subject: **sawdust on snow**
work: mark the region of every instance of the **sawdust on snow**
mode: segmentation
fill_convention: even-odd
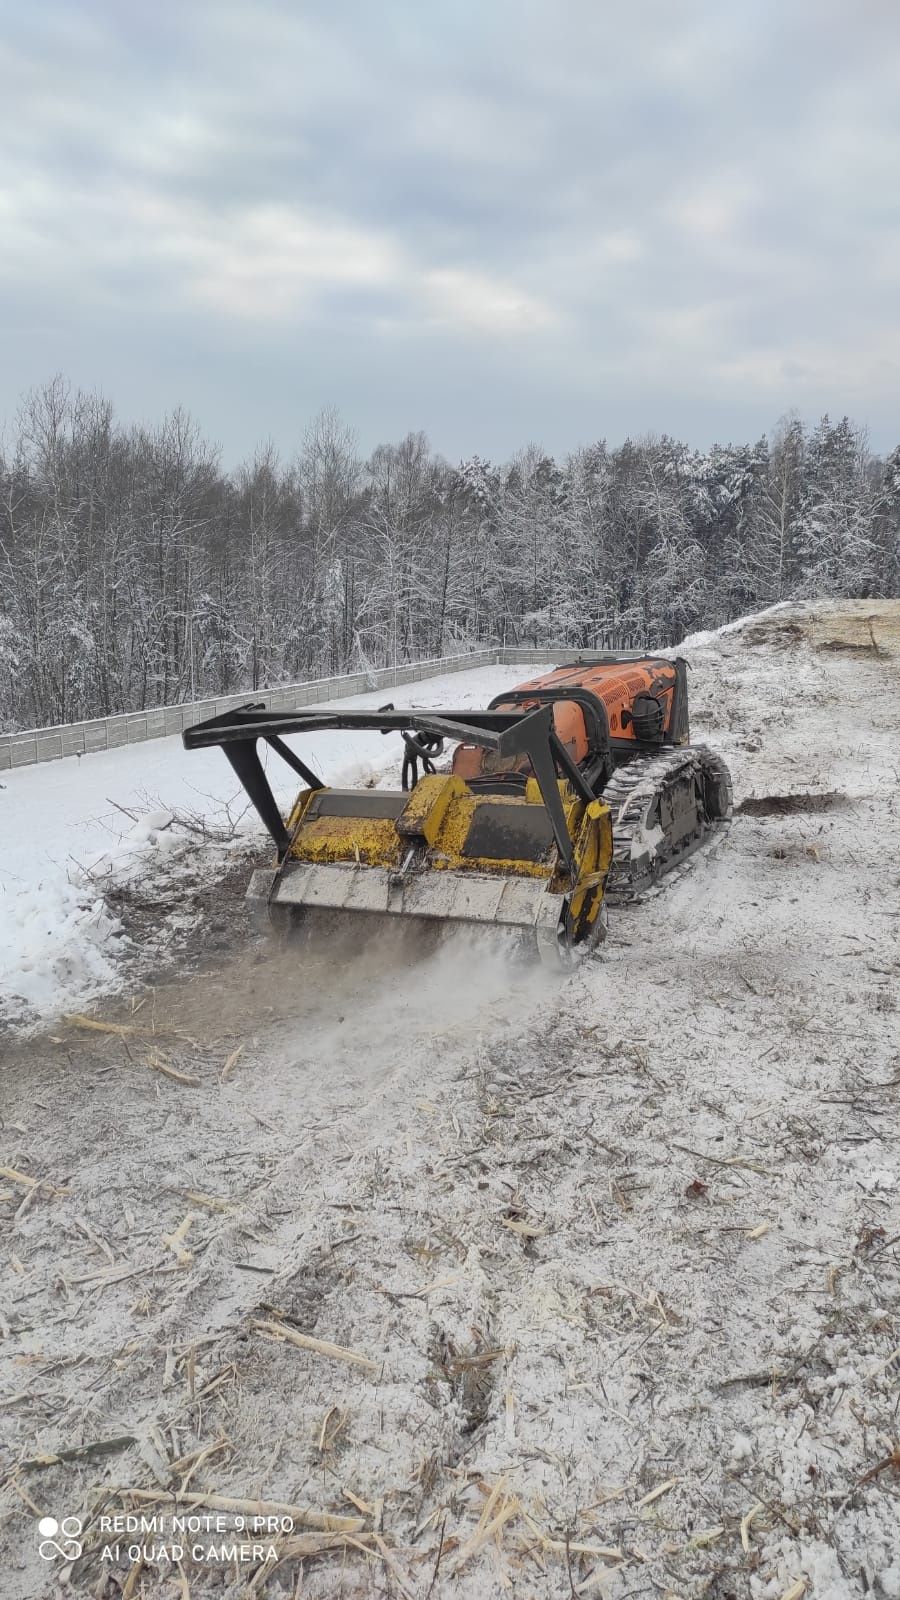
[[[900,1596],[898,1220],[897,856],[898,607],[785,607],[690,649],[693,732],[730,760],[738,800],[841,795],[842,805],[746,807],[724,840],[641,907],[615,909],[604,953],[559,987],[483,944],[460,939],[423,951],[402,937],[373,949],[352,938],[304,950],[234,942],[190,982],[174,979],[14,1048],[7,1063],[1,1203],[7,1240],[2,1379],[4,1595],[45,1595],[50,1567],[38,1557],[37,1516],[80,1517],[84,1552],[68,1573],[69,1592],[106,1595],[529,1595],[811,1597]],[[111,1549],[98,1519],[112,1510],[164,1517],[196,1498],[193,1513],[247,1526],[251,1513],[282,1519],[260,1556],[197,1559]]]

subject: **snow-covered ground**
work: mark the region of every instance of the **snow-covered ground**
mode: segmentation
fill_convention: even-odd
[[[82,1518],[85,1550],[62,1593],[190,1600],[362,1600],[375,1594],[415,1600],[629,1600],[900,1600],[900,1141],[898,774],[900,604],[789,607],[688,645],[693,734],[721,751],[733,769],[738,808],[730,833],[641,906],[611,908],[609,941],[560,985],[467,937],[422,950],[402,937],[282,947],[234,933],[208,967],[147,984],[132,966],[128,991],[95,1007],[95,1029],[57,1020],[49,1034],[9,1042],[0,1213],[8,1238],[0,1315],[0,1427],[10,1469],[0,1487],[0,1565],[5,1600],[35,1600],[55,1591],[36,1549],[39,1514]],[[199,1494],[201,1515],[230,1501],[293,1509],[294,1534],[275,1537],[276,1558],[229,1563],[104,1555],[100,1513],[171,1514],[176,1493]]]
[[[127,955],[127,935],[100,892],[105,884],[167,873],[174,882],[187,880],[205,863],[212,874],[220,868],[223,852],[205,852],[201,835],[187,832],[178,819],[187,817],[221,832],[235,822],[233,848],[264,848],[264,832],[219,747],[186,753],[179,736],[13,770],[0,778],[0,1018],[28,1023],[82,1005],[117,987]],[[396,771],[398,781],[403,748],[399,736],[344,730],[288,741],[315,771],[332,783],[352,785]],[[505,687],[522,679],[521,668],[487,667],[328,703],[345,708],[374,708],[392,697],[397,704],[481,707]],[[299,782],[281,760],[266,752],[277,799],[287,807]]]

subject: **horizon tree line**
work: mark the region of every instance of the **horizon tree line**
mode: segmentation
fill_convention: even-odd
[[[483,645],[569,645],[584,648],[662,647],[775,601],[795,598],[896,596],[900,587],[900,445],[883,458],[870,452],[864,431],[845,418],[807,427],[793,415],[753,444],[717,444],[702,452],[665,435],[628,439],[615,449],[600,441],[557,460],[532,443],[503,465],[475,457],[453,466],[433,452],[421,431],[361,456],[353,432],[333,409],[318,413],[289,461],[264,444],[236,470],[226,470],[194,420],[178,407],[152,428],[122,425],[105,397],[76,390],[61,376],[25,396],[0,463],[0,731],[43,726],[453,653]]]

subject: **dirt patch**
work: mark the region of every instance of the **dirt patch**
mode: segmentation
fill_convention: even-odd
[[[737,814],[761,817],[766,816],[789,816],[801,814],[819,814],[846,807],[849,803],[848,797],[837,790],[821,793],[808,793],[780,794],[746,797],[735,809]]]
[[[213,881],[199,867],[195,875],[188,867],[180,876],[100,885],[109,912],[121,922],[127,938],[122,966],[126,981],[132,973],[151,983],[164,979],[175,967],[194,966],[236,947],[254,931],[244,895],[251,872],[260,855],[259,847],[253,842],[235,858],[225,861]]]
[[[764,615],[741,629],[741,642],[749,645],[788,648],[806,643],[822,653],[844,655],[863,660],[896,656],[900,651],[900,600],[884,600],[827,602],[809,606],[807,615],[802,606],[792,615]]]
[[[863,658],[895,655],[900,649],[900,600],[886,600],[873,602],[848,602],[830,611],[826,609],[803,624],[804,631],[816,649],[831,653],[849,653]]]
[[[832,652],[841,652],[856,656],[886,656],[891,653],[881,645],[874,638],[869,642],[853,642],[841,639],[827,639],[818,644],[816,648],[823,651]]]
[[[804,628],[795,620],[768,619],[751,624],[741,629],[741,641],[750,645],[770,647],[774,644],[783,648],[803,643],[806,636]]]

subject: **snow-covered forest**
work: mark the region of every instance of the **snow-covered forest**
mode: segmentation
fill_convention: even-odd
[[[479,643],[567,643],[579,646],[663,645],[779,599],[824,596],[895,596],[900,578],[900,446],[883,460],[869,453],[864,433],[846,418],[808,428],[789,417],[770,439],[697,451],[667,436],[589,445],[557,462],[533,444],[503,466],[475,458],[454,467],[435,454],[421,432],[360,457],[353,434],[333,411],[319,414],[289,462],[264,446],[244,467],[228,472],[196,424],[177,409],[155,428],[123,426],[104,397],[75,392],[59,377],[25,399],[0,458],[0,729],[45,725],[450,652]]]

